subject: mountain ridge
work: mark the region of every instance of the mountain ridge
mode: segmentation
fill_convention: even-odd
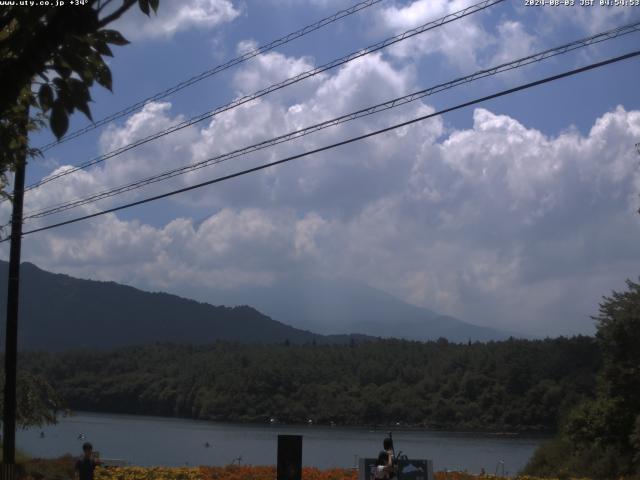
[[[324,336],[288,326],[263,314],[249,306],[215,306],[163,292],[148,292],[115,282],[77,279],[68,275],[48,272],[26,261],[21,268],[19,343],[21,349],[55,351],[73,348],[86,349],[108,349],[132,345],[146,345],[165,342],[203,344],[219,341],[246,343],[345,343],[355,339],[366,339],[363,335],[348,335]],[[0,260],[0,289],[6,292],[8,264]],[[0,295],[0,319],[4,328],[6,317],[6,296]]]
[[[286,296],[276,295],[268,288],[264,297],[271,299],[271,305],[261,305],[259,297],[248,295],[234,306],[213,305],[212,295],[200,294],[209,300],[187,298],[174,293],[148,291],[111,281],[88,280],[46,271],[25,261],[22,265],[19,340],[20,348],[53,351],[72,348],[103,349],[158,343],[184,343],[203,344],[218,341],[245,343],[344,343],[388,337],[425,341],[443,337],[455,342],[502,340],[512,335],[497,330],[478,326],[405,303],[386,293],[375,290],[363,284],[349,284],[342,280],[331,281],[330,288],[320,282],[314,285],[317,295],[304,305],[300,300],[308,297],[295,282],[285,287]],[[0,260],[0,291],[6,291],[8,263]],[[0,321],[5,325],[6,297],[0,294]],[[306,322],[295,321],[306,316]],[[321,333],[315,328],[325,326]],[[280,306],[274,313],[273,305]]]
[[[405,302],[384,291],[345,278],[329,279],[318,277],[290,277],[276,281],[273,285],[246,287],[233,290],[191,289],[190,294],[193,298],[231,305],[247,303],[268,315],[296,328],[306,329],[322,334],[345,334],[357,332],[378,337],[392,337],[420,341],[436,340],[441,337],[457,342],[503,340],[512,337],[527,337],[521,334],[478,325]],[[178,294],[187,295],[187,290],[178,290]]]

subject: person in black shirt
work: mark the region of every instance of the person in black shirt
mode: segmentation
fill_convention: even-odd
[[[393,441],[391,437],[386,437],[383,441],[383,450],[387,455],[387,462],[385,465],[387,469],[389,479],[397,479],[397,475],[398,471],[396,458],[395,457],[395,453],[393,445]]]
[[[374,471],[373,480],[389,480],[392,467],[388,466],[389,457],[387,451],[381,451],[379,454],[377,463]]]
[[[76,480],[94,480],[94,472],[95,468],[100,462],[95,460],[92,458],[93,450],[91,443],[87,442],[84,443],[82,448],[84,453],[83,457],[76,462],[75,469],[76,474],[75,477]]]

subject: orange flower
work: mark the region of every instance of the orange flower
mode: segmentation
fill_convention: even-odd
[[[276,477],[276,466],[228,466],[226,467],[200,467],[203,480],[274,480]],[[334,469],[322,470],[310,467],[304,467],[302,473],[302,480],[357,480],[357,471],[352,469]]]

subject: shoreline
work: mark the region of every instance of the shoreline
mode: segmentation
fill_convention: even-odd
[[[428,427],[420,425],[396,424],[380,425],[365,424],[319,423],[308,423],[272,422],[266,421],[262,422],[235,420],[217,420],[188,417],[130,413],[84,410],[75,410],[63,415],[59,415],[58,418],[73,418],[81,415],[104,417],[114,416],[123,417],[129,417],[133,419],[147,419],[164,422],[183,422],[206,423],[214,425],[242,426],[258,428],[277,428],[294,429],[313,428],[330,430],[334,429],[355,430],[386,433],[390,432],[409,432],[432,433],[451,435],[471,436],[497,438],[551,438],[556,432],[552,430],[531,429],[511,430],[485,429],[463,429]]]

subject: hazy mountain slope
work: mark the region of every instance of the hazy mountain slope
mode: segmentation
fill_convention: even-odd
[[[510,336],[523,336],[513,333],[476,325],[406,303],[391,295],[363,284],[342,279],[336,280],[306,277],[283,280],[271,286],[259,287],[248,287],[225,291],[204,289],[197,291],[189,290],[192,296],[201,300],[230,305],[249,304],[268,315],[296,328],[306,329],[323,334],[342,334],[354,332],[383,337],[397,337],[415,340],[428,340],[443,337],[456,342],[471,340],[485,341],[506,339]]]
[[[164,293],[150,293],[112,282],[102,282],[78,279],[65,275],[48,273],[29,263],[23,263],[21,275],[21,298],[19,332],[19,341],[22,348],[50,350],[61,350],[69,348],[111,348],[117,346],[151,344],[157,342],[192,343],[199,344],[222,340],[247,343],[256,342],[272,343],[288,340],[295,343],[316,342],[349,342],[349,337],[322,337],[307,331],[296,329],[274,320],[247,306],[230,307],[214,306]],[[2,324],[2,341],[4,346],[4,331],[6,311],[7,262],[0,262],[0,317]]]

